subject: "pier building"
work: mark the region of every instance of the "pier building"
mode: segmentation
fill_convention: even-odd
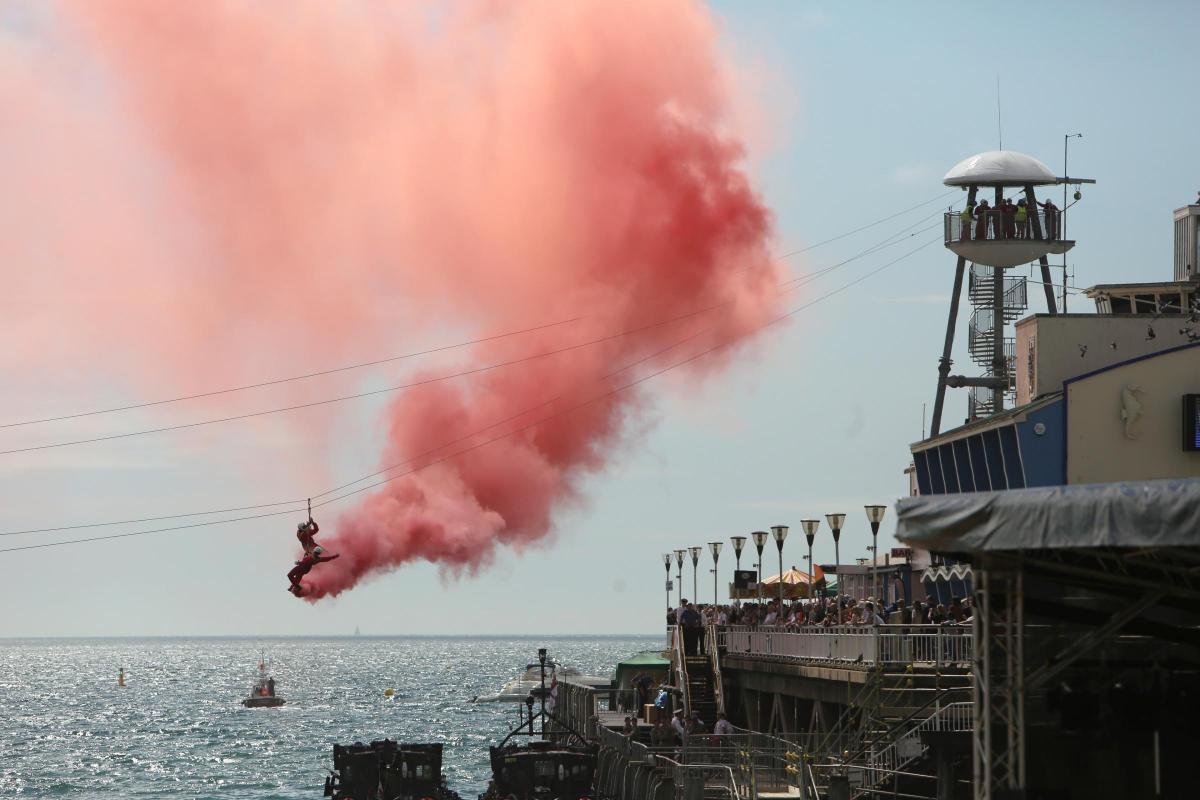
[[[1200,204],[1176,210],[1173,281],[1095,285],[1086,291],[1095,312],[1065,314],[1056,305],[1047,256],[1069,251],[1060,210],[1039,204],[1038,189],[1091,182],[1054,174],[1033,158],[1007,152],[979,154],[953,168],[944,182],[965,188],[964,207],[945,218],[945,245],[958,259],[930,437],[911,445],[910,491],[896,506],[903,561],[809,566],[824,582],[798,570],[786,593],[760,591],[761,574],[740,572],[729,590],[730,605],[687,637],[669,627],[662,651],[670,666],[661,702],[565,681],[558,696],[566,720],[600,747],[598,789],[616,800],[801,798],[819,800],[878,797],[954,799],[1194,797],[1189,758],[1200,707],[1200,318],[1197,237]],[[974,305],[967,347],[983,375],[952,375],[950,356],[961,293]],[[1026,280],[1015,270],[1036,263],[1045,284],[1046,311],[1027,315]],[[969,388],[964,424],[943,430],[946,388]],[[679,736],[648,729],[676,715],[700,720]],[[952,607],[941,625],[927,609],[910,614],[914,601]],[[1024,199],[1026,214],[979,206],[989,193],[1004,210]],[[780,565],[787,526],[775,526]],[[760,565],[769,534],[755,532]],[[822,598],[835,579],[840,603]],[[803,529],[812,537],[820,524],[806,519]],[[856,604],[857,625],[842,618]],[[738,555],[747,537],[734,536]],[[682,579],[683,549],[675,558]],[[694,570],[703,548],[693,547]]]

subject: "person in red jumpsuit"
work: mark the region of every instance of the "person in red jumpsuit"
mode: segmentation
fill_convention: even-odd
[[[314,541],[314,537],[319,531],[319,527],[315,521],[310,517],[307,521],[298,525],[296,535],[306,555],[311,555],[316,545]]]
[[[298,597],[303,595],[303,588],[300,582],[302,577],[308,574],[316,564],[334,560],[340,555],[323,556],[324,549],[319,546],[314,546],[311,552],[306,553],[302,559],[296,562],[294,567],[287,575],[291,584],[288,591]]]

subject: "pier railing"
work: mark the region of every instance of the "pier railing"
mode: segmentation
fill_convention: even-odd
[[[970,665],[973,658],[973,638],[968,627],[940,625],[881,625],[877,626],[843,626],[803,628],[789,630],[763,626],[723,626],[717,629],[717,642],[727,655],[739,655],[784,661],[833,662],[873,665],[893,665],[928,664],[939,667]]]

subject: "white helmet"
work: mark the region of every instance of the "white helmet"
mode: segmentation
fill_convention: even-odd
[[[308,528],[308,524],[307,522],[303,522],[299,524],[298,523],[297,530],[299,531],[303,531],[307,529]]]
[[[314,555],[318,555],[317,556],[321,555],[324,551],[322,547],[320,546],[315,546],[313,550]]]

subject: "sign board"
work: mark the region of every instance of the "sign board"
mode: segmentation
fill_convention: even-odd
[[[907,559],[911,557],[912,553],[911,548],[905,547],[891,547],[890,557],[894,559]]]
[[[673,581],[667,579],[665,588],[667,592],[673,591],[674,587]]]
[[[734,574],[734,584],[735,588],[741,590],[751,588],[755,586],[757,578],[757,573],[752,570],[736,570]]]

